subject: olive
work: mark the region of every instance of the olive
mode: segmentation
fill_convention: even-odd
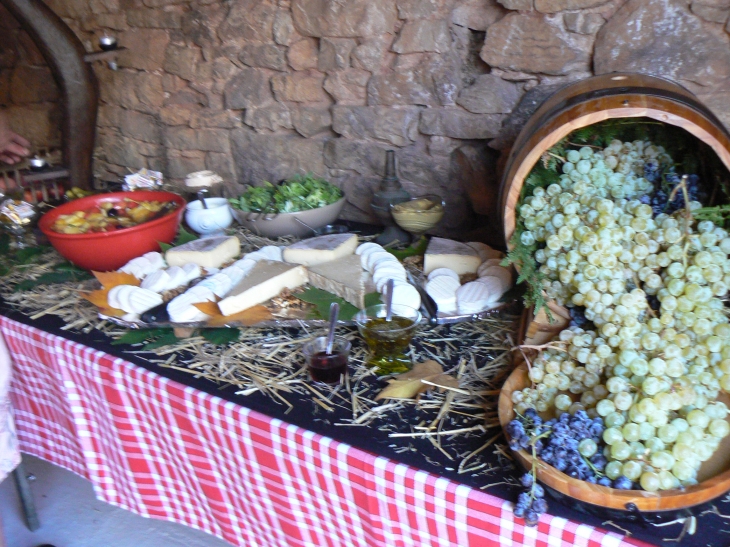
[[[113,208],[112,208],[107,211],[107,216],[110,217],[117,217],[119,216],[119,212],[117,209]]]

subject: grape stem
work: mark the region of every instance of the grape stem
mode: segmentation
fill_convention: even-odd
[[[513,347],[510,351],[529,349],[540,351],[547,349],[554,349],[558,351],[566,352],[567,350],[563,347],[564,341],[552,341],[546,344],[538,345],[521,345]]]

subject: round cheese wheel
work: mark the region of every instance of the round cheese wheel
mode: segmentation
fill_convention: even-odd
[[[459,282],[459,274],[452,270],[448,268],[443,267],[441,268],[437,268],[433,270],[429,273],[427,278],[429,281],[435,277],[442,275],[452,278]]]
[[[188,295],[193,298],[193,302],[215,301],[215,295],[213,291],[208,287],[203,286],[202,283],[187,290],[184,294]]]
[[[202,275],[202,271],[199,265],[193,263],[183,264],[182,268],[186,275],[187,281],[188,283],[198,278]]]
[[[481,312],[488,308],[490,304],[490,295],[488,287],[484,283],[474,282],[470,282],[460,287],[456,292],[457,300],[457,305],[459,313],[464,314],[472,314]]]
[[[151,269],[151,265],[150,261],[143,257],[139,257],[132,260],[123,266],[119,271],[125,273],[133,275],[138,279],[144,279],[147,270]]]
[[[245,275],[255,266],[256,262],[255,260],[249,260],[248,258],[244,258],[235,262],[233,265],[239,268],[243,271]]]
[[[240,268],[234,265],[224,268],[220,273],[226,276],[230,279],[232,286],[237,285],[245,276],[245,272]]]
[[[503,283],[503,290],[508,289],[512,284],[512,272],[508,269],[504,267],[500,266],[487,266],[489,267],[482,268],[480,267],[477,273],[479,277],[493,276],[499,278]]]
[[[398,260],[394,256],[387,252],[383,251],[376,251],[366,255],[368,256],[364,259],[366,262],[365,267],[368,271],[373,272],[376,265],[385,262],[393,262],[398,263]]]
[[[256,252],[262,254],[266,258],[270,260],[277,261],[283,261],[282,252],[282,248],[275,246],[271,245],[269,246],[265,246],[260,249]]]
[[[172,290],[177,288],[188,283],[188,275],[185,271],[183,267],[174,266],[167,269],[166,271],[169,277],[169,281],[167,285],[164,290]]]
[[[489,303],[494,303],[498,302],[500,298],[505,291],[504,285],[502,280],[494,276],[483,276],[474,281],[476,282],[484,284],[487,288],[490,294],[489,299]]]
[[[140,286],[144,289],[147,289],[159,293],[163,292],[166,288],[170,281],[170,275],[163,269],[156,271],[145,277]]]
[[[205,320],[208,316],[195,307],[194,303],[199,301],[196,298],[186,292],[176,297],[168,303],[167,310],[171,321],[177,323],[185,323]]]
[[[129,308],[123,310],[129,313],[141,314],[150,309],[163,303],[162,297],[157,293],[150,290],[139,287],[135,287],[129,294],[128,301]]]
[[[110,307],[115,309],[119,309],[123,310],[122,306],[122,302],[120,296],[122,292],[129,291],[132,286],[128,285],[117,285],[109,290],[107,294],[107,302]]]
[[[408,306],[417,310],[420,308],[421,301],[420,296],[415,287],[407,283],[401,283],[397,284],[394,284],[392,302],[393,305],[399,305]],[[385,303],[385,295],[382,295],[381,300]]]
[[[460,286],[459,280],[447,275],[443,275],[435,277],[426,283],[425,290],[433,299],[437,306],[439,312],[448,314],[456,311],[456,293]]]
[[[385,250],[382,246],[376,243],[372,242],[366,242],[359,245],[355,250],[355,254],[360,255],[367,251],[371,249],[373,250]]]
[[[158,252],[153,251],[144,254],[143,257],[150,261],[155,270],[163,269],[167,266],[162,254]]]
[[[394,268],[389,268],[384,267],[377,269],[373,276],[373,282],[375,285],[378,292],[383,292],[384,287],[387,283],[388,279],[393,279],[394,282],[401,281],[406,282],[406,277],[405,270],[398,270]]]

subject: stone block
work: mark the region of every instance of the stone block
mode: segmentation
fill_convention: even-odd
[[[452,12],[452,16],[451,20],[454,24],[474,30],[479,31],[485,31],[491,25],[503,17],[507,13],[504,7],[497,4],[496,0],[464,0],[457,5]]]
[[[715,24],[706,22],[690,11],[686,1],[680,0],[669,0],[659,3],[628,0],[599,31],[596,38],[594,57],[594,67],[597,74],[618,71],[638,72],[658,75],[675,81],[693,83],[706,88],[711,88],[727,80],[730,75],[730,36]],[[637,33],[630,30],[641,27],[642,32]]]
[[[170,95],[165,102],[165,106],[172,105],[186,105],[190,107],[206,107],[210,106],[207,98],[205,94],[190,88],[185,88]]]
[[[227,186],[236,180],[235,169],[233,162],[232,156],[229,154],[210,152],[205,155],[205,168],[219,174]]]
[[[376,36],[387,32],[391,32],[397,20],[397,12],[394,0],[292,0],[292,13],[295,27],[299,33],[306,36],[321,37],[337,37],[352,38]]]
[[[170,73],[177,75],[186,80],[192,80],[195,75],[195,67],[196,63],[200,58],[200,54],[198,48],[180,46],[173,44],[169,44],[166,49],[163,69]]]
[[[561,75],[577,71],[589,70],[590,54],[589,44],[578,41],[579,35],[569,33],[556,23],[552,23],[544,15],[536,13],[512,13],[490,26],[480,56],[490,66],[512,71],[553,75]]]
[[[370,78],[370,72],[360,69],[353,68],[345,70],[334,72],[327,76],[323,84],[324,88],[335,100],[339,104],[344,104],[365,105],[367,98],[367,91],[366,86]]]
[[[119,54],[119,66],[151,71],[160,70],[164,62],[166,48],[169,41],[169,35],[164,29],[130,29],[119,36],[119,45],[128,48]]]
[[[218,35],[224,42],[240,43],[246,41],[270,42],[273,38],[273,26],[277,11],[276,2],[271,0],[238,0],[231,5],[227,16],[219,28]]]
[[[263,108],[248,108],[245,112],[244,123],[252,127],[258,132],[262,132],[266,131],[275,132],[281,129],[293,129],[292,117],[289,108],[279,103],[271,106]]]
[[[151,143],[159,143],[161,139],[161,131],[156,119],[152,116],[134,111],[127,111],[121,118],[120,130],[124,136],[138,140]]]
[[[182,19],[183,15],[181,10],[141,9],[126,10],[127,23],[133,27],[172,29],[178,29],[182,27]]]
[[[730,14],[730,4],[725,0],[694,0],[691,5],[691,11],[706,21],[723,24],[727,21]]]
[[[126,115],[127,111],[119,107],[105,104],[101,104],[98,109],[97,124],[98,127],[104,127],[119,128],[121,123],[122,118]]]
[[[273,98],[270,81],[270,73],[262,69],[249,68],[242,70],[235,76],[229,80],[225,87],[224,93],[225,101],[225,107],[229,109],[243,109],[248,108],[261,107],[273,102]]]
[[[378,71],[385,56],[393,40],[393,36],[389,34],[385,34],[380,36],[371,38],[364,41],[353,50],[351,56],[351,60],[353,67],[364,69],[374,73]]]
[[[287,55],[288,62],[292,69],[299,71],[316,68],[318,64],[318,51],[319,47],[316,40],[309,38],[304,38],[290,45]]]
[[[271,78],[271,85],[276,100],[282,102],[288,101],[293,102],[323,102],[329,100],[323,88],[324,74],[318,73],[294,72],[296,73],[275,76]]]
[[[368,141],[363,141],[340,138],[334,138],[327,141],[324,146],[324,160],[327,167],[331,169],[341,169],[355,172],[362,176],[375,176],[380,177],[384,176],[384,170],[386,151],[392,146]]]
[[[392,47],[393,51],[399,53],[433,52],[442,53],[446,52],[449,48],[451,44],[451,39],[449,31],[448,24],[445,20],[415,20],[406,22],[401,29],[398,37]]]
[[[503,116],[498,114],[473,114],[458,108],[450,108],[431,108],[422,111],[419,126],[420,132],[429,135],[443,136],[460,139],[489,139],[498,136]]]
[[[164,130],[163,137],[163,143],[168,148],[179,150],[192,150],[218,152],[227,152],[229,149],[229,139],[227,130],[219,129],[193,129],[183,126],[181,127],[168,127]]]
[[[608,0],[534,0],[535,10],[545,13],[554,13],[567,10],[575,10],[591,8],[601,5],[606,4]]]
[[[288,46],[293,35],[298,35],[295,30],[290,10],[280,10],[276,12],[273,24],[274,41],[279,45]]]
[[[571,12],[564,14],[564,20],[566,29],[572,32],[589,35],[595,34],[601,27],[605,23],[605,19],[598,13]]]
[[[152,8],[164,7],[165,6],[179,4],[187,3],[187,0],[142,0],[142,3],[146,6]]]
[[[10,95],[12,103],[21,104],[47,102],[53,102],[58,100],[59,94],[58,89],[53,78],[50,70],[46,67],[32,67],[24,65],[19,65],[13,70],[10,85]]]
[[[205,160],[205,153],[201,152],[183,155],[178,151],[167,149],[167,166],[166,173],[169,179],[184,179],[189,173],[204,170],[206,169]]]
[[[374,139],[387,142],[396,146],[405,146],[410,144],[418,138],[418,126],[420,111],[419,107],[353,106],[334,106],[332,112],[332,126],[334,131],[347,139],[360,140]]]
[[[496,1],[505,8],[509,10],[526,11],[531,11],[533,8],[533,0],[498,0]]]
[[[102,147],[103,153],[102,157],[109,163],[118,165],[135,171],[143,167],[147,167],[147,160],[145,156],[141,154],[138,148],[139,141],[125,137],[114,136],[114,137],[103,139],[103,145]]]
[[[115,31],[124,31],[129,29],[125,13],[107,13],[94,15],[86,13],[79,21],[81,29],[86,32],[97,32],[101,29],[105,29]]]
[[[456,102],[470,112],[483,114],[490,113],[510,113],[522,95],[522,85],[506,81],[494,74],[486,74],[477,77],[470,86],[462,90]]]
[[[370,78],[367,89],[368,105],[414,105],[431,106],[439,104],[433,88],[433,82],[430,76],[417,69],[383,74],[376,74]]]
[[[435,18],[438,14],[444,2],[439,0],[397,0],[398,17],[405,20],[412,19]]]
[[[461,140],[440,136],[430,136],[428,139],[427,148],[430,155],[435,156],[450,156],[452,152],[462,144]]]
[[[217,37],[215,31],[228,13],[229,5],[223,2],[203,6],[192,4],[190,10],[185,12],[182,19],[182,33],[186,41],[204,48],[217,46],[219,42]]]
[[[292,118],[294,129],[303,136],[308,138],[331,129],[332,123],[332,115],[329,108],[315,108],[301,107],[293,111]]]
[[[285,71],[287,67],[286,52],[286,48],[275,44],[248,44],[242,48],[238,58],[242,62],[248,66],[273,69],[279,71]]]
[[[278,181],[299,173],[312,173],[319,176],[325,175],[327,171],[323,159],[323,141],[303,138],[297,135],[281,135],[259,134],[249,129],[239,129],[231,132],[231,143],[234,163],[236,167],[238,184],[260,185],[264,181]]]
[[[162,77],[158,74],[143,72],[139,72],[136,77],[135,91],[140,105],[145,105],[145,111],[153,112],[157,109],[161,108],[164,103],[165,98],[165,94],[162,83]]]
[[[16,65],[18,57],[18,53],[15,46],[16,40],[15,36],[24,33],[19,33],[2,30],[0,26],[0,69],[5,69],[14,67]],[[4,15],[0,12],[0,21]]]
[[[320,38],[319,50],[318,67],[320,71],[326,72],[347,69],[350,65],[350,56],[353,49],[357,46],[357,42],[353,39],[345,38]]]
[[[17,39],[17,50],[19,55],[20,61],[34,66],[45,65],[46,63],[44,58],[37,46],[27,33],[23,31],[19,31],[15,35]],[[3,49],[2,40],[0,37],[0,52]],[[2,61],[0,60],[0,67],[2,67]],[[2,58],[2,53],[0,53],[0,59]],[[13,50],[16,48],[8,48]]]
[[[179,126],[183,125],[186,126],[190,123],[194,110],[190,105],[171,105],[163,107],[159,111],[159,116],[162,123],[171,126]]]
[[[201,109],[192,112],[189,122],[190,128],[214,128],[231,129],[241,127],[241,121],[238,113],[226,110],[222,110]]]

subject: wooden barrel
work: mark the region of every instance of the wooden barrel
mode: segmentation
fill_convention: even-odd
[[[531,117],[520,133],[513,146],[507,160],[501,185],[499,202],[503,218],[505,238],[508,246],[516,225],[516,208],[525,179],[537,162],[545,152],[573,131],[611,118],[648,118],[680,127],[710,147],[730,171],[730,135],[719,120],[689,91],[675,83],[663,79],[645,75],[625,73],[612,73],[589,78],[562,88],[546,100]]]

